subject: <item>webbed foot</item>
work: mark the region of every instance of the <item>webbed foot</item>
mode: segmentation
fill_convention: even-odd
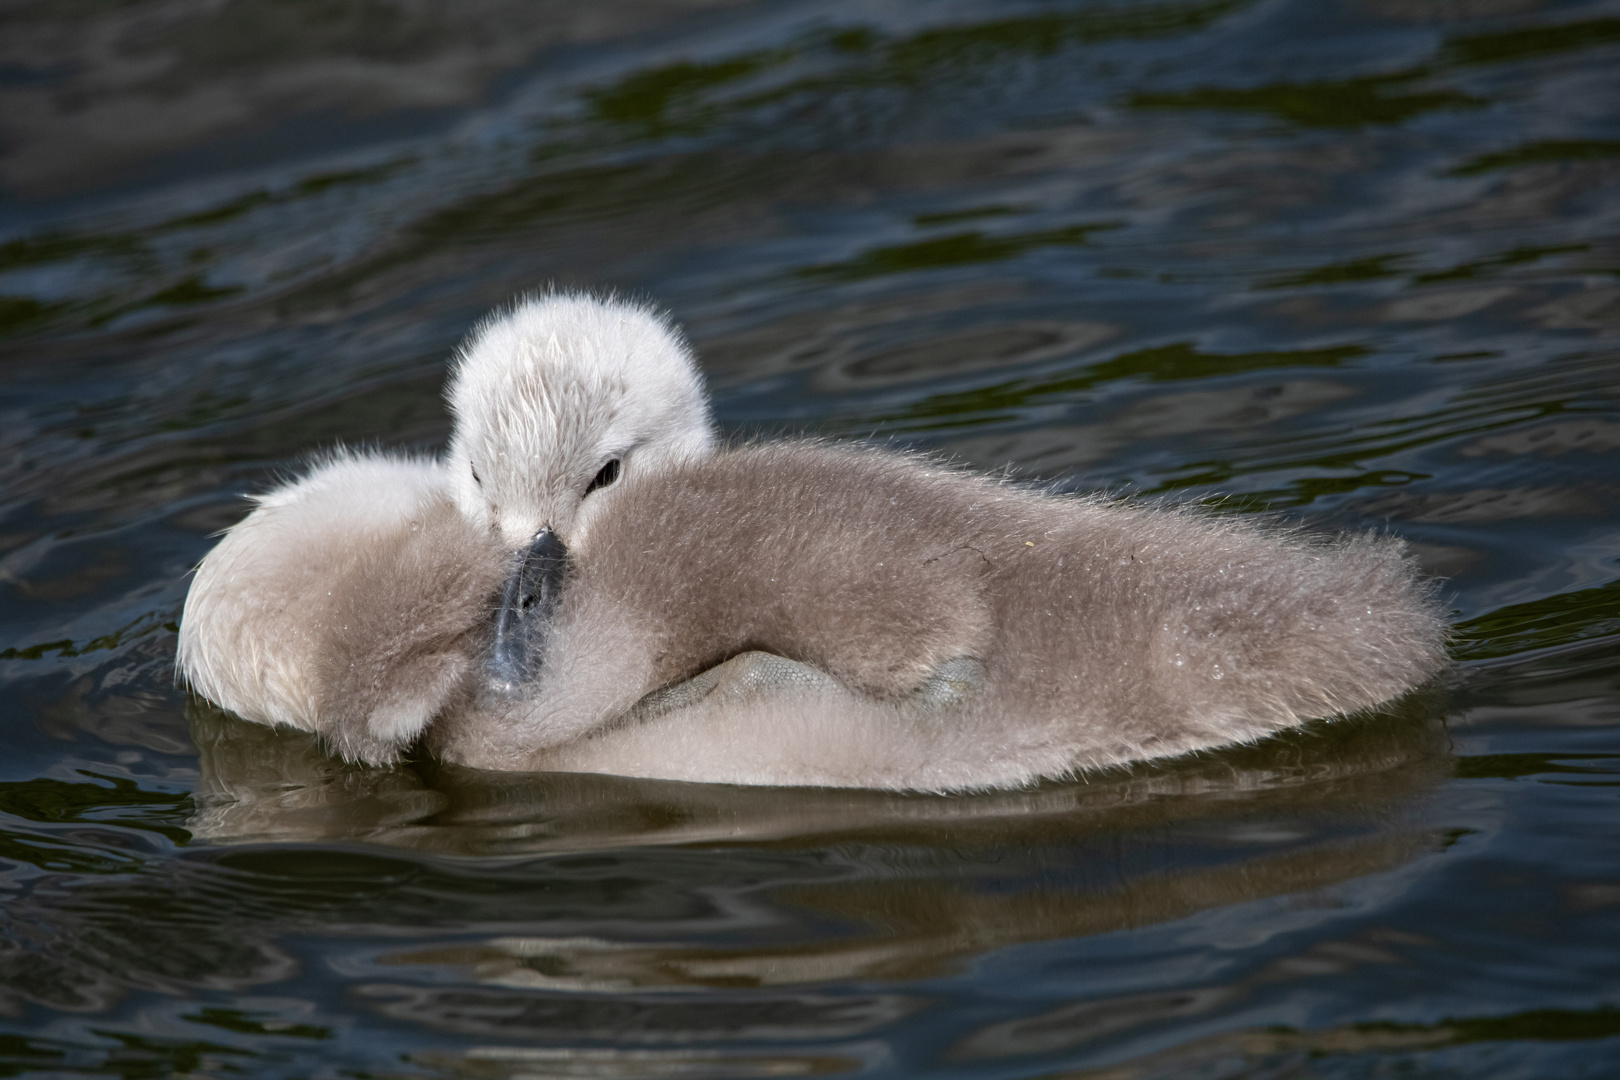
[[[738,655],[685,681],[656,690],[642,698],[630,711],[629,718],[637,721],[655,718],[710,698],[720,701],[742,701],[785,689],[800,690],[827,690],[839,688],[841,684],[819,669],[768,652],[750,651]]]
[[[650,720],[705,700],[741,702],[783,691],[826,691],[847,690],[843,684],[818,668],[763,651],[749,651],[732,658],[685,681],[649,693],[636,704],[625,718],[633,722]],[[926,715],[961,704],[982,689],[986,672],[980,661],[963,655],[942,663],[913,693],[900,700],[901,706],[915,713]]]
[[[958,656],[941,663],[906,701],[920,713],[929,713],[963,704],[981,690],[985,683],[986,671],[984,665],[977,659],[967,656]]]

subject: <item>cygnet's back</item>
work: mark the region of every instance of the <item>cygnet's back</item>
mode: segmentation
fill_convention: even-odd
[[[738,449],[633,477],[578,551],[547,639],[544,670],[529,698],[509,708],[447,714],[428,735],[444,756],[487,767],[593,768],[690,779],[938,788],[985,787],[1252,739],[1308,718],[1355,711],[1393,698],[1429,677],[1443,662],[1444,623],[1398,542],[1364,537],[1330,540],[1194,511],[1136,507],[1094,498],[1053,497],[895,453],[785,442]],[[750,650],[778,654],[833,676],[831,687],[781,690],[743,704],[712,698],[644,720],[632,710],[639,698]],[[932,674],[966,658],[982,673],[971,691],[932,707],[917,701]]]

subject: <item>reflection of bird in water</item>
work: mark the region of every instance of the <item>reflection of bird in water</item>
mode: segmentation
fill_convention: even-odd
[[[385,762],[423,736],[441,758],[487,768],[595,771],[709,781],[946,789],[1015,785],[1048,775],[1253,739],[1308,718],[1363,709],[1398,696],[1441,666],[1444,625],[1397,543],[1361,537],[1329,541],[1237,520],[1038,493],[901,454],[800,442],[714,450],[706,402],[691,359],[660,320],[640,308],[571,295],[532,300],[481,327],[464,350],[448,391],[457,426],[442,464],[347,454],[267,496],[200,566],[182,626],[180,666],[202,693],[247,717],[322,731],[348,756]]]
[[[467,901],[487,910],[486,934],[466,911],[451,931],[416,937],[385,958],[394,964],[445,965],[445,993],[476,983],[494,1001],[504,992],[718,992],[827,984],[832,979],[907,980],[936,977],[1007,947],[1141,929],[1222,907],[1281,896],[1280,909],[1337,905],[1339,884],[1378,876],[1446,846],[1444,830],[1393,810],[1452,775],[1445,730],[1426,694],[1362,722],[1318,725],[1249,746],[1023,789],[958,796],[810,788],[787,789],[680,783],[603,775],[495,773],[437,766],[428,759],[392,770],[363,769],[331,758],[308,734],[241,722],[196,699],[187,706],[201,766],[188,831],[206,843],[351,841],[463,858],[461,866],[551,867],[554,861],[527,856],[611,852],[616,888],[586,924],[558,932],[552,909],[513,923],[511,889],[533,888],[531,877],[506,875]],[[716,933],[664,937],[643,925],[645,888],[653,888],[663,911],[687,897],[714,921]],[[750,847],[803,868],[789,888],[761,902]],[[739,905],[757,913],[762,902],[783,933],[726,939]],[[1276,984],[1278,973],[1246,966],[1223,981],[1237,997]],[[732,848],[720,861],[658,854],[662,847]],[[463,1015],[442,999],[410,997],[439,1016]],[[1345,962],[1359,954],[1338,940],[1320,960]],[[1047,1031],[1078,1038],[1093,1029],[1053,1023]],[[397,875],[398,859],[383,859],[371,873]],[[1404,875],[1389,875],[1372,888],[1398,888]],[[1315,961],[1292,974],[1306,979],[1324,969]],[[385,888],[380,904],[413,904]],[[853,929],[828,937],[827,924]]]

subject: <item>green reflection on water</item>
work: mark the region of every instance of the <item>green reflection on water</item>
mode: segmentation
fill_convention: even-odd
[[[1412,280],[1417,283],[1425,283],[1474,278],[1481,273],[1508,266],[1534,262],[1551,255],[1588,251],[1592,245],[1583,243],[1543,246],[1520,246],[1502,254],[1462,264],[1446,270],[1416,275]]]
[[[261,189],[236,197],[210,209],[166,220],[153,227],[153,232],[162,233],[217,224],[243,216],[262,206],[282,204],[317,195],[335,187],[378,182],[400,171],[418,160],[414,155],[407,155],[371,167],[318,173],[305,178],[283,191],[275,192]]]
[[[60,262],[87,256],[128,258],[153,255],[147,237],[221,223],[244,215],[262,206],[280,204],[320,194],[337,186],[377,182],[416,162],[416,156],[408,155],[372,167],[319,173],[307,177],[280,193],[261,189],[238,196],[210,209],[171,218],[139,231],[80,234],[50,232],[0,243],[0,272],[27,266]]]
[[[1592,1010],[1533,1010],[1492,1017],[1446,1018],[1433,1025],[1409,1025],[1387,1022],[1371,1022],[1356,1025],[1356,1030],[1366,1032],[1431,1033],[1446,1045],[1491,1041],[1529,1040],[1564,1041],[1608,1038],[1620,1034],[1620,1008],[1604,1005]]]
[[[943,426],[1010,418],[1016,411],[1041,402],[1119,380],[1137,378],[1158,381],[1202,379],[1266,369],[1296,367],[1332,367],[1368,353],[1366,346],[1352,344],[1316,349],[1221,353],[1206,352],[1190,341],[1137,350],[1083,368],[1072,374],[1042,380],[1018,379],[960,392],[932,395],[885,419],[906,422],[928,421]]]
[[[1191,33],[1248,4],[1251,0],[1216,0],[1043,15],[929,29],[892,40],[860,26],[811,35],[780,49],[751,52],[707,62],[687,61],[633,72],[618,83],[584,92],[591,119],[645,138],[698,130],[731,113],[745,112],[800,93],[820,94],[871,87],[920,86],[954,69],[1018,55],[1042,56],[1075,44]],[[469,200],[417,221],[398,246],[319,284],[326,299],[350,284],[447,244],[459,246],[517,220],[528,222],[562,213],[622,213],[667,202],[666,181],[707,205],[725,203],[727,184],[761,185],[757,168],[723,170],[719,184],[709,168],[684,169],[702,162],[662,161],[650,166],[613,166],[573,170],[565,175],[519,181],[506,191]],[[256,189],[212,207],[129,232],[87,236],[53,234],[0,244],[0,269],[84,257],[153,257],[148,240],[173,232],[221,225],[262,209],[318,194],[339,185],[375,182],[416,161],[409,156],[373,167],[312,175],[283,190]],[[103,295],[64,305],[24,296],[0,300],[0,335],[31,332],[78,316],[99,327],[142,309],[198,306],[239,294],[242,287],[213,285],[195,272],[145,295]],[[859,277],[918,266],[961,265],[1007,259],[1033,247],[1080,243],[1091,225],[1014,238],[966,234],[870,253],[871,262],[827,270]],[[834,55],[840,65],[830,74],[817,74],[720,105],[704,103],[705,92],[778,68],[814,50]],[[150,287],[151,273],[132,276],[131,287]]]
[[[195,1014],[183,1016],[183,1019],[216,1027],[239,1034],[262,1035],[318,1040],[331,1039],[331,1028],[315,1025],[290,1023],[273,1019],[259,1019],[241,1010],[221,1008],[204,1008]]]
[[[1264,512],[1307,506],[1319,499],[1347,495],[1368,487],[1401,487],[1420,480],[1430,479],[1429,475],[1396,469],[1372,469],[1341,476],[1314,476],[1295,479],[1283,486],[1235,494],[1216,495],[1210,502],[1221,509],[1243,512]],[[1148,495],[1166,493],[1192,487],[1214,487],[1225,484],[1241,476],[1270,471],[1274,466],[1240,467],[1228,461],[1190,465],[1192,471],[1163,481],[1142,493]],[[1305,464],[1324,468],[1347,467],[1341,463],[1323,460]]]
[[[694,212],[695,196],[723,202],[730,192],[729,185],[744,179],[713,158],[694,156],[626,164],[592,165],[521,178],[500,190],[467,198],[425,215],[400,231],[397,241],[387,250],[301,288],[288,302],[294,306],[305,301],[322,304],[358,283],[399,266],[408,265],[438,250],[461,248],[509,237],[546,219],[604,217],[662,205],[665,212]],[[751,175],[758,179],[757,161]]]
[[[1426,65],[1387,74],[1338,80],[1277,83],[1247,88],[1201,87],[1186,91],[1137,93],[1130,98],[1130,105],[1140,108],[1206,109],[1263,112],[1304,127],[1342,128],[1378,124],[1399,124],[1425,112],[1482,106],[1488,102],[1473,95],[1449,89],[1404,91],[1402,87],[1432,74]],[[1600,19],[1551,27],[1527,28],[1504,33],[1451,38],[1441,53],[1441,60],[1462,64],[1488,63],[1574,49],[1620,40],[1620,19]],[[1600,154],[1591,148],[1605,145],[1591,142],[1548,143],[1500,155],[1488,155],[1457,170],[1458,175],[1538,160],[1566,160],[1590,156],[1610,156],[1614,151]]]
[[[1492,63],[1580,49],[1620,41],[1620,18],[1603,18],[1551,26],[1523,27],[1504,32],[1456,37],[1446,40],[1445,59],[1462,64]]]
[[[42,302],[32,297],[0,295],[0,336],[8,335],[48,321],[69,307],[65,302]]]
[[[1137,93],[1128,100],[1136,108],[1201,109],[1261,112],[1304,127],[1342,128],[1378,124],[1398,124],[1421,114],[1440,110],[1481,107],[1485,100],[1454,90],[1397,92],[1401,85],[1426,76],[1428,70],[1419,68],[1397,73],[1340,80],[1272,84],[1249,88],[1204,87],[1182,92]]]
[[[208,285],[201,275],[192,275],[172,286],[152,294],[143,302],[142,306],[182,306],[201,303],[238,294],[244,290],[241,286],[216,287]]]
[[[1216,0],[1212,2],[1129,8],[1104,8],[930,29],[889,45],[884,56],[885,70],[896,81],[915,84],[941,66],[983,62],[1009,55],[1045,56],[1069,45],[1124,39],[1168,36],[1202,29],[1220,18],[1248,4],[1250,0]]]
[[[888,274],[953,266],[1003,261],[1042,247],[1084,245],[1092,233],[1121,227],[1123,222],[1102,222],[1008,235],[987,235],[977,231],[961,232],[908,244],[872,248],[849,261],[806,267],[797,272],[802,276],[822,276],[842,280],[855,280]]]
[[[1095,383],[1132,377],[1145,376],[1154,381],[1162,381],[1209,378],[1280,367],[1334,367],[1346,360],[1366,355],[1368,350],[1364,345],[1354,344],[1315,349],[1259,351],[1247,353],[1206,353],[1192,343],[1183,342],[1131,352],[1092,367],[1090,376]]]
[[[56,232],[49,232],[31,237],[23,237],[0,244],[0,271],[7,271],[25,266],[53,263],[86,256],[129,257],[151,254],[149,248],[135,236],[128,234],[78,235]]]
[[[114,1040],[123,1045],[98,1065],[96,1072],[120,1076],[126,1080],[156,1080],[161,1077],[196,1075],[200,1069],[240,1072],[239,1068],[212,1060],[215,1055],[229,1055],[240,1058],[257,1058],[261,1055],[250,1050],[200,1041],[180,1041],[136,1035],[109,1030],[93,1029],[94,1035]]]
[[[133,780],[104,775],[80,769],[79,774],[110,785],[70,782],[47,777],[0,783],[0,815],[45,825],[109,825],[156,833],[177,844],[188,843],[192,834],[180,825],[194,813],[191,794],[142,790]],[[127,851],[95,847],[83,836],[70,836],[58,844],[51,835],[0,827],[0,859],[56,872],[105,875],[139,872],[147,860]]]
[[[1533,1010],[1492,1017],[1447,1017],[1428,1025],[1375,1021],[1315,1028],[1274,1025],[1219,1031],[1130,1059],[1131,1076],[1142,1078],[1177,1078],[1194,1075],[1235,1075],[1230,1068],[1241,1063],[1244,1076],[1296,1073],[1301,1061],[1359,1060],[1355,1075],[1374,1074],[1431,1075],[1419,1054],[1465,1044],[1518,1041],[1564,1042],[1608,1038],[1620,1032],[1620,1010],[1607,1004],[1591,1010]],[[1075,1078],[1105,1075],[1091,1070],[1064,1075]],[[1321,1075],[1314,1067],[1309,1075]]]
[[[89,326],[99,327],[134,312],[149,308],[190,307],[237,295],[245,291],[244,286],[210,286],[202,274],[192,274],[165,288],[134,301],[107,308],[89,320]]]
[[[1210,2],[1095,9],[932,28],[892,41],[867,27],[855,26],[810,37],[781,49],[750,52],[708,62],[683,61],[635,72],[610,85],[585,92],[592,117],[646,137],[700,132],[726,117],[802,94],[885,87],[915,88],[937,80],[946,72],[960,79],[961,68],[986,65],[1017,56],[1046,57],[1066,47],[1114,40],[1161,37],[1195,31],[1248,4],[1252,0],[1214,0]],[[832,73],[810,76],[728,102],[703,102],[704,92],[784,66],[820,46],[827,46],[845,65]]]
[[[992,217],[1009,216],[1023,212],[1024,208],[1002,205],[982,206],[950,211],[915,215],[912,219],[913,224],[919,227],[924,227]]]
[[[113,823],[160,834],[177,843],[183,843],[190,839],[189,831],[162,820],[168,816],[180,821],[192,811],[190,794],[144,790],[131,780],[78,770],[79,774],[111,785],[72,782],[43,777],[22,781],[0,782],[0,813],[42,824]],[[125,816],[115,812],[139,807],[143,812]]]
[[[145,636],[159,629],[164,629],[178,634],[178,625],[172,621],[173,612],[149,612],[113,632],[90,639],[82,646],[76,646],[74,639],[63,639],[20,648],[8,648],[0,652],[0,660],[38,660],[53,652],[59,657],[76,657],[89,652],[115,649],[126,642]]]
[[[1530,143],[1505,151],[1481,155],[1452,170],[1451,176],[1471,175],[1494,170],[1531,165],[1608,159],[1620,156],[1620,141],[1608,140],[1544,140]]]
[[[1447,1017],[1428,1025],[1375,1021],[1332,1027],[1305,1029],[1283,1025],[1220,1032],[1131,1060],[1138,1077],[1164,1077],[1212,1074],[1211,1069],[1241,1060],[1250,1070],[1242,1075],[1272,1074],[1278,1069],[1293,1070],[1306,1054],[1313,1063],[1334,1059],[1359,1059],[1364,1063],[1357,1073],[1395,1071],[1417,1075],[1429,1074],[1412,1055],[1466,1044],[1519,1041],[1565,1042],[1609,1038],[1620,1032],[1620,1010],[1604,1004],[1593,1010],[1533,1010],[1492,1017]]]
[[[1601,586],[1559,594],[1524,603],[1506,606],[1456,625],[1453,655],[1459,660],[1473,660],[1500,657],[1601,637],[1620,631],[1620,579]]]
[[[62,1051],[49,1048],[39,1040],[11,1034],[0,1034],[0,1076],[16,1076],[37,1068],[48,1068],[58,1063],[65,1055]]]
[[[172,219],[167,226],[178,229],[197,227],[216,224],[242,216],[261,206],[272,204],[276,200],[269,192],[261,189],[241,196],[204,211]]]
[[[1573,756],[1566,754],[1534,753],[1515,753],[1461,756],[1456,759],[1455,775],[1461,779],[1509,779],[1546,774],[1609,774],[1615,771],[1614,765],[1583,766],[1567,763],[1573,761],[1600,761],[1611,762],[1619,756],[1610,754]]]
[[[1396,276],[1398,272],[1391,264],[1408,257],[1406,253],[1394,253],[1327,265],[1309,270],[1273,278],[1262,282],[1255,287],[1262,289],[1286,288],[1376,279]]]
[[[241,395],[221,399],[206,390],[194,396],[181,415],[162,421],[158,426],[161,430],[170,431],[188,430],[206,426],[218,420],[231,415],[251,403],[251,398]],[[136,478],[143,473],[161,473],[169,467],[166,462],[146,470],[133,471],[123,474],[120,479],[127,481]]]
[[[40,869],[58,873],[93,874],[124,874],[141,870],[142,861],[126,854],[98,851],[76,839],[59,845],[28,835],[0,829],[0,861],[34,866]]]
[[[373,183],[386,178],[417,162],[418,158],[414,155],[406,155],[371,167],[318,173],[300,180],[283,199],[313,196],[335,187]]]
[[[127,281],[133,288],[149,287],[152,279],[160,275],[151,240],[173,233],[223,224],[265,206],[280,205],[316,196],[335,187],[378,182],[419,160],[412,154],[371,167],[313,174],[281,191],[255,190],[203,211],[171,218],[141,229],[93,234],[50,232],[0,243],[0,272],[83,259],[121,260]],[[51,302],[20,295],[0,295],[0,338],[42,328],[75,312],[87,317],[88,326],[98,327],[145,307],[191,307],[244,293],[244,286],[210,286],[202,274],[191,273],[172,284],[131,301],[113,293],[70,301]],[[210,260],[212,253],[207,247],[192,250],[189,260],[194,263]]]
[[[712,111],[692,108],[693,100],[705,90],[745,78],[792,56],[791,51],[751,53],[712,63],[682,62],[636,72],[611,87],[587,92],[592,111],[598,119],[636,129],[641,134],[652,137],[701,127]],[[684,115],[671,115],[684,106]]]

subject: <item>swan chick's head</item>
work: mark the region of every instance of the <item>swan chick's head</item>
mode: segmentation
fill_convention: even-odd
[[[456,501],[464,516],[496,533],[507,550],[526,548],[545,530],[574,547],[588,531],[594,508],[610,499],[621,476],[671,460],[707,455],[715,443],[707,396],[693,356],[665,315],[646,305],[586,294],[560,292],[528,297],[479,324],[459,351],[446,394],[455,424],[446,460]]]

